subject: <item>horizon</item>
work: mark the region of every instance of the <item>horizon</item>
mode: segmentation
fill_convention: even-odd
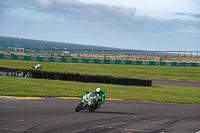
[[[138,49],[122,48],[114,47],[100,46],[94,45],[84,44],[80,44],[65,42],[60,42],[54,41],[42,40],[34,39],[24,38],[14,37],[4,36],[0,36],[1,37],[9,38],[22,39],[27,40],[40,41],[44,42],[59,43],[64,44],[68,45],[66,44],[75,45],[89,46],[92,47],[105,47],[110,48],[109,50],[117,50],[115,49],[121,50],[125,50],[136,51],[134,50],[139,51],[145,51],[143,52],[147,51],[151,52],[155,51],[153,52],[160,52],[158,51],[164,52],[165,52],[165,51],[170,53],[171,52],[200,52],[200,50],[192,50],[194,51],[188,50],[152,50]],[[38,48],[42,50],[44,48]],[[198,54],[194,53],[192,54],[196,55]],[[107,50],[108,49],[101,49],[103,50]],[[61,48],[60,50],[62,50]],[[98,50],[97,48],[96,50]],[[114,49],[111,49],[112,48]]]
[[[73,44],[91,45],[96,46],[130,49],[139,49],[163,51],[172,51],[179,50],[183,51],[187,50],[192,51],[200,49],[200,0],[143,0],[123,0],[125,1],[117,0],[69,0],[28,0],[30,1],[22,0],[18,1],[12,0],[0,0],[0,36],[4,36],[20,38],[24,38],[38,40],[43,40],[57,42],[69,42]]]

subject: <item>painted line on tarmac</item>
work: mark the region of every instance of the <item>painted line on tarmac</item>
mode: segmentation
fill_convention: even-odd
[[[16,132],[14,131],[19,132],[31,131],[29,130],[16,129],[4,128],[0,128],[0,130],[9,131],[13,131]]]
[[[75,97],[58,97],[56,98],[67,99],[81,99],[83,98]],[[105,100],[125,100],[123,99],[119,99],[109,98],[105,98]]]
[[[10,96],[0,96],[0,98],[14,99],[34,99],[32,100],[37,99],[44,99],[46,98],[38,97],[24,97]],[[55,98],[68,99],[81,99],[83,98],[75,97],[57,97]],[[108,98],[104,99],[107,100],[123,100],[125,99],[120,99]]]
[[[8,96],[0,96],[0,98],[4,98],[13,99],[44,99],[46,98],[36,97],[22,97]]]
[[[123,99],[119,99],[109,98],[105,98],[105,100],[125,100]]]
[[[56,98],[67,99],[81,99],[83,98],[73,97],[58,97]]]

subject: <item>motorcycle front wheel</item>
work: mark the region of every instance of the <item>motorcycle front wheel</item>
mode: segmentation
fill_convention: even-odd
[[[76,106],[75,111],[78,112],[82,109],[83,105],[83,103],[81,102]]]

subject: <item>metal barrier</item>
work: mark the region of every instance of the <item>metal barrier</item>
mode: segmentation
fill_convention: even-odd
[[[77,54],[82,55],[84,54],[89,55],[91,54],[96,55],[94,54],[103,55],[125,55],[129,56],[133,55],[150,56],[182,56],[199,57],[200,55],[200,51],[153,51],[135,50],[99,50],[81,49],[48,49],[30,48],[22,48],[12,47],[8,47],[8,51],[12,53],[24,53],[40,55],[64,55]]]

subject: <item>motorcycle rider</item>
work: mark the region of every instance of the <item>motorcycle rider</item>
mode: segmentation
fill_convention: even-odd
[[[101,107],[102,103],[103,104],[105,100],[105,91],[103,90],[99,87],[98,87],[95,92],[96,92],[98,99],[96,104],[94,108],[96,109]]]

